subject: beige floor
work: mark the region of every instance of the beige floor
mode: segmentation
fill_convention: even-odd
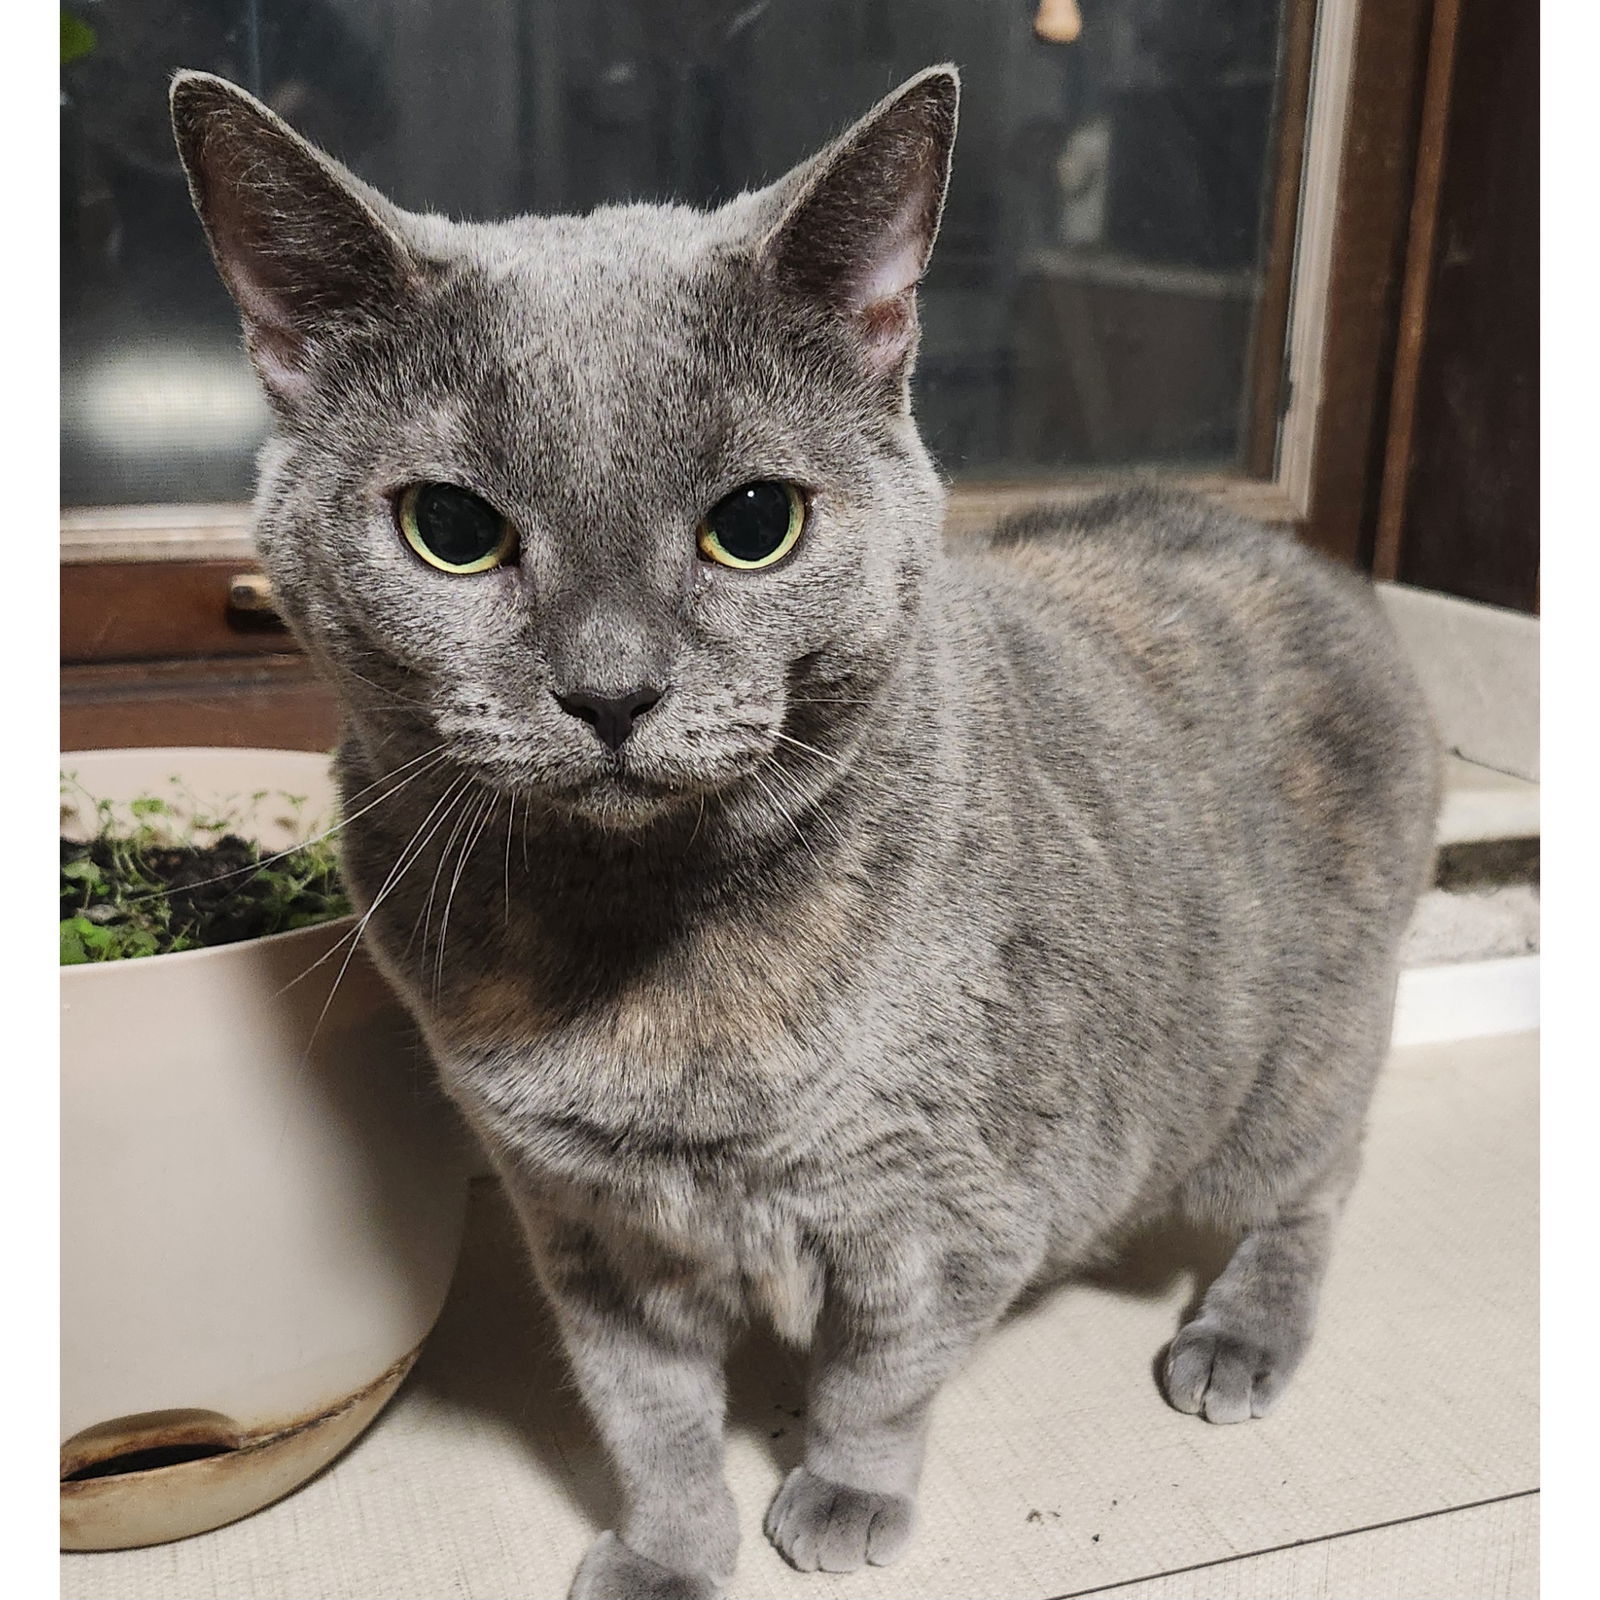
[[[739,1364],[729,1467],[748,1533],[732,1594],[739,1600],[1038,1600],[1113,1594],[1121,1600],[1526,1600],[1537,1592],[1536,1034],[1399,1051],[1377,1098],[1366,1170],[1352,1202],[1327,1290],[1318,1342],[1293,1389],[1270,1420],[1221,1429],[1169,1411],[1155,1393],[1151,1365],[1194,1289],[1179,1240],[1162,1240],[1104,1282],[1071,1286],[1007,1322],[951,1386],[938,1411],[916,1542],[900,1566],[843,1577],[792,1573],[759,1537],[761,1510],[798,1447],[795,1359],[762,1346]],[[133,1552],[62,1557],[65,1600],[560,1600],[579,1553],[611,1514],[610,1482],[562,1376],[496,1196],[483,1186],[475,1204],[466,1256],[446,1314],[413,1378],[374,1429],[330,1471],[284,1502],[231,1528],[174,1545]]]

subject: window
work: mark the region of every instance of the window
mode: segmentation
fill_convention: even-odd
[[[180,64],[214,70],[241,82],[404,206],[476,216],[585,209],[622,199],[679,197],[707,205],[778,176],[914,70],[948,57],[963,67],[965,91],[954,181],[924,301],[918,413],[934,454],[959,482],[1028,484],[1086,470],[1145,465],[1270,475],[1280,384],[1287,236],[1274,236],[1286,160],[1298,156],[1296,117],[1284,0],[1082,0],[1075,39],[1026,0],[704,0],[663,6],[652,0],[99,0],[77,0],[93,42],[64,67],[64,500],[70,508],[243,501],[267,415],[241,354],[234,312],[210,265],[165,122],[165,78]]]
[[[583,210],[616,199],[681,198],[708,204],[780,175],[914,70],[944,58],[961,65],[966,91],[947,217],[925,289],[916,403],[925,434],[953,483],[949,526],[956,535],[1021,502],[1083,491],[1130,468],[1165,473],[1275,522],[1353,564],[1510,604],[1536,605],[1537,556],[1528,471],[1536,428],[1497,417],[1498,394],[1529,394],[1527,341],[1510,331],[1465,420],[1452,411],[1454,361],[1478,370],[1481,308],[1534,304],[1523,253],[1474,250],[1465,266],[1442,253],[1448,240],[1499,238],[1507,206],[1478,204],[1529,167],[1499,156],[1511,125],[1535,149],[1532,13],[1505,39],[1482,0],[738,0],[68,0],[63,12],[63,648],[67,742],[329,742],[334,706],[275,621],[251,566],[247,496],[268,415],[243,357],[235,313],[209,261],[166,127],[165,83],[175,66],[207,67],[246,85],[401,205],[475,217]]]

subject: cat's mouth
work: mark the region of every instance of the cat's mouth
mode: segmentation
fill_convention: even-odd
[[[738,730],[740,737],[698,738],[627,737],[608,750],[598,738],[551,749],[553,741],[517,737],[515,731],[469,725],[443,728],[451,748],[452,765],[480,784],[537,811],[569,815],[593,826],[632,831],[673,813],[698,810],[712,797],[753,783],[762,787],[761,768],[775,764],[775,746],[765,725]]]
[[[605,763],[579,771],[538,772],[503,763],[462,762],[481,783],[535,806],[578,817],[593,825],[632,830],[677,809],[699,805],[707,795],[737,779],[738,773],[726,773],[713,780],[692,771],[675,772],[616,756]]]
[[[580,787],[576,793],[580,799],[596,799],[605,804],[618,799],[636,803],[665,805],[693,798],[703,791],[703,786],[682,778],[668,779],[642,772],[625,764],[619,764],[614,768],[598,775]]]

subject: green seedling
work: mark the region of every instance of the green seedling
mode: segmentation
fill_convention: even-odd
[[[126,805],[127,822],[118,819],[116,806],[85,793],[71,776],[63,776],[63,819],[89,819],[95,830],[88,838],[61,837],[60,961],[64,965],[127,959],[216,946],[296,929],[348,915],[352,909],[339,879],[333,845],[325,837],[271,856],[240,834],[241,812],[230,804],[200,806],[173,778],[174,797],[141,796]],[[253,812],[272,799],[282,803],[281,824],[299,833],[306,797],[261,792],[248,797]]]

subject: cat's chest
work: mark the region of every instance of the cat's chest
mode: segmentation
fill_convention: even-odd
[[[613,1227],[649,1256],[676,1263],[757,1314],[765,1315],[780,1336],[801,1346],[810,1340],[821,1303],[823,1287],[822,1263],[807,1246],[807,1227],[784,1193],[735,1196],[710,1187],[683,1195],[664,1188],[660,1208],[652,1212],[628,1207],[615,1214]]]
[[[705,1132],[707,1121],[749,1128],[745,1113],[758,1109],[764,1086],[814,1076],[848,1041],[847,1019],[861,1011],[854,999],[868,972],[858,943],[849,961],[842,925],[827,917],[754,934],[734,922],[706,922],[649,954],[575,949],[515,935],[485,937],[476,961],[445,971],[441,981],[415,991],[416,1005],[436,1045],[464,1064],[486,1091],[515,1094],[532,1077],[547,1104],[581,1104],[597,1097],[603,1113],[652,1104],[683,1133]]]
[[[568,1111],[541,1113],[526,1107],[514,1117],[495,1116],[487,1131],[502,1160],[538,1207],[588,1228],[605,1241],[607,1255],[641,1286],[653,1280],[694,1281],[731,1306],[768,1317],[780,1335],[799,1344],[809,1340],[822,1298],[822,1264],[809,1242],[829,1232],[830,1195],[801,1161],[776,1157],[753,1139],[733,1136],[702,1140],[683,1138],[663,1122],[600,1122]]]
[[[502,1031],[485,1026],[490,1008],[475,1006],[475,1025],[433,1041],[443,1080],[499,1160],[544,1207],[603,1232],[644,1277],[661,1270],[689,1274],[770,1321],[784,1338],[807,1341],[821,1300],[821,1267],[805,1241],[828,1234],[831,1206],[825,1154],[805,1130],[824,1127],[822,1115],[806,1111],[796,1094],[797,1041],[731,1036],[708,1017],[693,1027],[667,1025],[591,1007],[576,1019],[557,1019],[533,1029],[519,995],[515,1024]]]
[[[581,895],[570,883],[546,892],[538,905],[516,904],[505,916],[480,919],[451,933],[450,960],[432,963],[413,990],[418,1009],[463,1052],[524,1048],[549,1056],[574,1055],[622,1069],[688,1070],[723,1055],[749,1063],[792,1054],[870,976],[871,912],[856,880],[827,878],[802,884],[778,884],[689,905],[685,890],[663,911],[639,887],[606,882]],[[407,931],[403,915],[386,937]],[[500,884],[483,889],[491,904]]]

